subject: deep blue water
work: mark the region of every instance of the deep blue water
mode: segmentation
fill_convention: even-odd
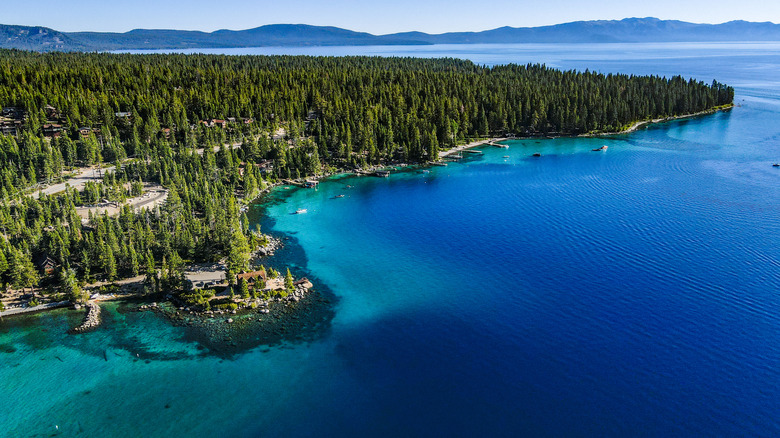
[[[740,106],[727,113],[654,126],[631,134],[607,138],[511,141],[509,149],[483,148],[484,155],[425,172],[395,172],[390,178],[348,177],[325,182],[316,190],[278,190],[267,205],[257,205],[252,212],[265,231],[291,238],[274,263],[291,262],[297,272],[312,275],[334,300],[335,312],[329,328],[314,340],[257,348],[228,359],[203,354],[181,330],[154,316],[108,307],[106,327],[94,333],[72,337],[63,333],[80,315],[65,310],[0,322],[0,423],[11,436],[62,434],[133,436],[659,436],[780,436],[780,169],[770,166],[780,158],[780,44],[717,44],[446,46],[306,49],[306,53],[468,57],[478,63],[543,62],[556,67],[642,74],[681,75],[734,84]],[[608,144],[606,153],[590,150]],[[289,214],[306,207],[306,215]]]

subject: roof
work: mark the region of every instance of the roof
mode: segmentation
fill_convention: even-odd
[[[46,255],[42,255],[35,259],[35,263],[39,269],[43,270],[47,270],[55,268],[57,264],[52,258]]]
[[[242,279],[247,280],[259,277],[264,281],[267,279],[266,272],[261,270],[259,271],[255,271],[243,273],[241,273],[236,276],[237,280],[238,280]]]

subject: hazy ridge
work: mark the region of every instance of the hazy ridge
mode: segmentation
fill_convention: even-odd
[[[580,21],[548,26],[519,28],[505,27],[479,32],[455,32],[440,34],[429,34],[421,32],[408,32],[383,35],[376,35],[334,27],[297,24],[273,24],[245,30],[220,30],[211,32],[152,29],[138,29],[123,33],[99,32],[62,32],[49,28],[0,24],[0,48],[40,51],[96,51],[142,49],[171,49],[282,46],[389,45],[521,43],[546,43],[695,42],[752,41],[780,41],[780,25],[769,22],[732,21],[720,24],[701,24],[653,18],[629,18],[620,20]]]

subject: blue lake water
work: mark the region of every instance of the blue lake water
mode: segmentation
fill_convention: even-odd
[[[265,231],[289,238],[285,248],[272,262],[315,278],[335,305],[331,325],[314,339],[258,347],[229,358],[206,354],[183,331],[150,313],[125,312],[120,305],[107,306],[105,327],[93,333],[73,337],[64,331],[78,323],[81,314],[66,310],[0,321],[0,423],[8,436],[352,436],[780,436],[780,169],[770,166],[780,158],[780,43],[734,44],[657,44],[445,46],[219,50],[230,53],[352,54],[465,57],[482,64],[542,62],[558,68],[718,79],[736,87],[738,107],[727,113],[664,124],[611,138],[510,141],[510,149],[482,148],[484,154],[444,167],[395,173],[388,178],[346,177],[325,182],[316,190],[279,190],[251,213]],[[309,209],[306,215],[290,214],[299,208]],[[608,144],[606,153],[590,150]]]

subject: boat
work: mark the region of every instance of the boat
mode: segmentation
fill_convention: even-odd
[[[780,163],[775,163],[771,166],[776,167],[780,167]]]
[[[343,198],[346,196],[342,194],[339,195],[336,195],[335,198]]]
[[[536,157],[541,157],[541,154],[539,153],[535,153],[531,156]]]
[[[502,157],[504,158],[510,158],[510,156],[506,155],[504,156]]]
[[[428,170],[422,170],[422,173],[427,174],[425,173],[430,173],[430,171]]]
[[[307,213],[307,209],[298,209],[297,211],[296,209],[296,214],[303,214]]]
[[[606,151],[608,148],[608,146],[604,145],[601,147],[596,149],[592,149],[592,151]]]

